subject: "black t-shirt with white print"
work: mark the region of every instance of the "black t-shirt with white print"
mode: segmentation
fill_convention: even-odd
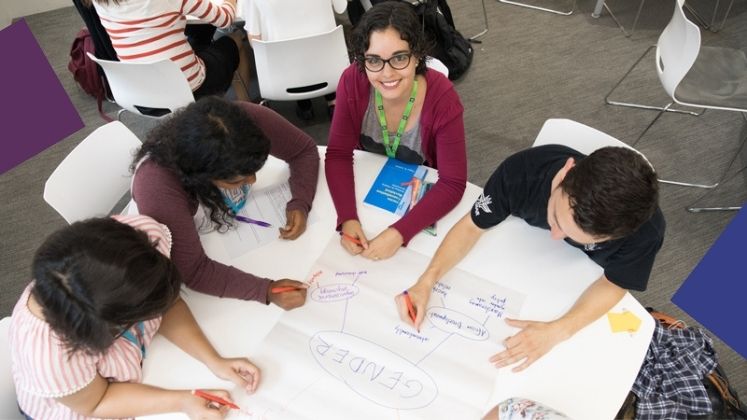
[[[550,230],[547,220],[547,208],[553,178],[564,165],[569,157],[573,157],[577,162],[586,156],[570,148],[559,145],[544,145],[519,152],[506,159],[493,173],[484,188],[483,192],[474,204],[471,214],[473,222],[482,229],[487,229],[497,225],[510,215],[522,218],[530,225]],[[662,246],[665,228],[665,221],[661,211],[658,207],[653,216],[635,232],[625,237],[586,246],[566,238],[567,243],[583,251],[596,263],[604,269],[605,276],[613,283],[623,288],[642,291],[646,289],[655,256]]]

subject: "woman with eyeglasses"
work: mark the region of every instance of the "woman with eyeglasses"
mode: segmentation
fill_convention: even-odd
[[[429,44],[423,34],[421,24],[411,5],[404,2],[381,2],[366,12],[354,30],[351,41],[355,62],[343,72],[338,86],[336,108],[330,131],[325,163],[327,181],[338,215],[337,228],[345,234],[341,243],[348,252],[376,260],[390,257],[416,234],[442,217],[459,203],[466,186],[467,171],[462,104],[451,82],[441,73],[427,68],[426,63]],[[405,162],[421,164],[438,169],[439,180],[414,208],[399,220],[371,239],[366,236],[357,214],[353,174],[353,152],[356,148],[398,159]]]
[[[26,419],[128,418],[168,412],[183,412],[193,419],[221,419],[227,414],[228,407],[214,405],[186,390],[165,389],[143,384],[142,365],[154,336],[158,332],[178,347],[206,365],[217,376],[231,382],[252,393],[260,381],[260,371],[247,358],[225,358],[219,355],[204,335],[186,304],[180,297],[181,276],[170,259],[171,235],[167,227],[144,215],[93,219],[77,222],[50,235],[36,252],[32,265],[33,280],[23,292],[13,311],[8,335],[12,373],[19,409]],[[207,391],[230,401],[230,394],[224,390]]]

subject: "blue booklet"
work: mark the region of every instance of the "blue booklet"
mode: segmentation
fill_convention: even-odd
[[[395,159],[389,158],[380,171],[372,186],[364,199],[364,203],[372,205],[400,216],[404,215],[417,203],[433,184],[423,181],[428,171],[426,167],[415,164],[406,163]],[[435,237],[435,223],[424,230]]]
[[[375,206],[397,215],[402,216],[409,210],[413,194],[413,188],[419,181],[421,184],[427,173],[427,169],[421,165],[407,163],[394,159],[389,158],[380,171],[372,186],[364,199],[364,203]]]

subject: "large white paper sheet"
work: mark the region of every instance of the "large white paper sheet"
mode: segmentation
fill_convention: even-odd
[[[490,356],[503,349],[502,342],[513,330],[505,324],[504,317],[518,317],[525,295],[456,269],[447,274],[435,287],[421,331],[416,331],[398,319],[393,298],[416,280],[428,263],[428,258],[407,248],[401,248],[393,258],[376,262],[347,254],[334,237],[305,280],[311,285],[305,307],[285,313],[252,359],[262,370],[262,383],[256,395],[239,397],[238,403],[257,419],[354,419],[476,418],[483,414],[492,391],[497,370],[487,361]]]

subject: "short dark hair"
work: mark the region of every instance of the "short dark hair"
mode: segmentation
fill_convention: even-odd
[[[265,135],[257,126],[246,111],[237,104],[215,96],[207,96],[176,112],[164,122],[152,130],[141,148],[136,155],[132,167],[133,172],[136,165],[145,156],[175,173],[191,198],[200,201],[209,211],[209,217],[220,229],[231,225],[230,217],[231,211],[225,203],[220,190],[211,182],[215,180],[225,180],[241,176],[249,176],[255,174],[266,162],[270,149],[270,142]]]
[[[576,224],[586,233],[596,236],[609,236],[614,239],[626,236],[634,232],[644,223],[652,217],[658,206],[658,182],[656,173],[650,164],[639,152],[623,147],[604,147],[595,151],[587,157],[579,160],[568,172],[560,185],[564,192],[568,195]]]
[[[117,334],[136,323],[159,316],[166,312],[179,296],[181,281],[178,271],[169,258],[158,251],[145,233],[108,217],[77,222],[50,235],[38,249],[33,260],[32,271],[34,282],[31,293],[42,309],[45,320],[66,345],[71,353],[80,350],[100,355],[112,345]]]
[[[352,54],[361,72],[365,72],[364,57],[369,47],[370,36],[372,32],[385,30],[390,27],[399,32],[400,38],[408,43],[409,47],[415,58],[419,60],[416,69],[416,74],[424,74],[426,70],[426,59],[431,49],[432,44],[424,33],[423,26],[414,10],[413,6],[403,1],[386,1],[375,5],[364,14],[352,32],[351,42]]]

